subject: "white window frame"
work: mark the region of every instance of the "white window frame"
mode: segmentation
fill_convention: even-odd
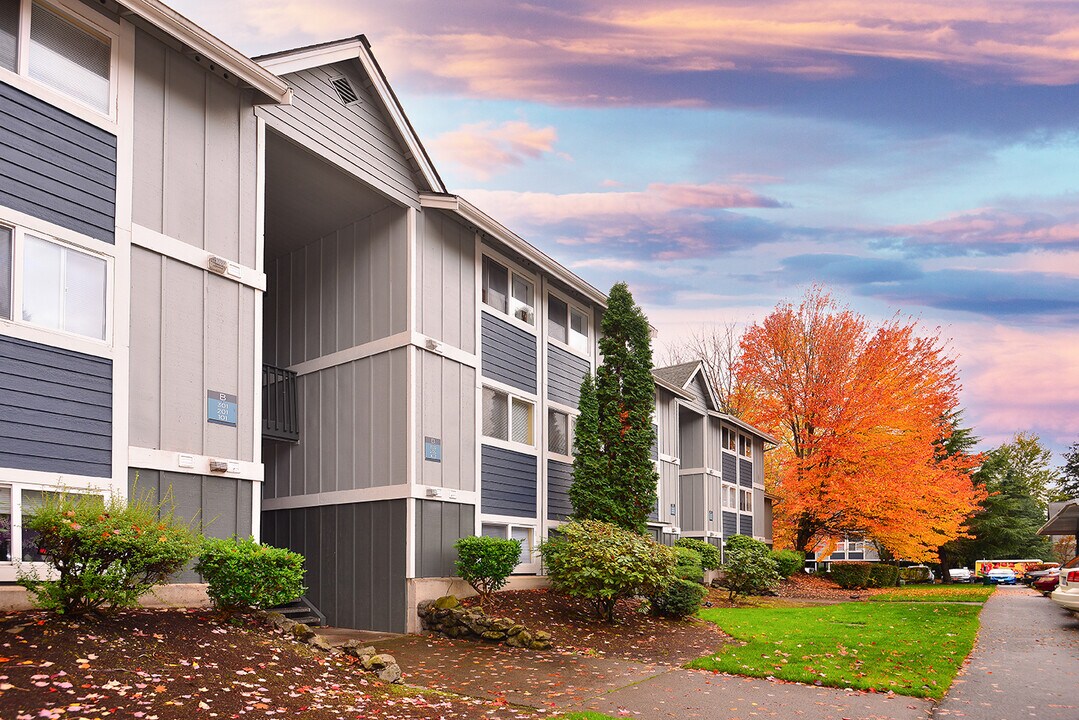
[[[527,551],[529,560],[518,563],[512,574],[538,574],[540,570],[540,557],[537,550],[539,533],[539,528],[534,524],[503,519],[494,519],[483,517],[480,524],[480,532],[483,533],[484,526],[497,527],[503,530],[502,539],[512,539],[512,529],[523,529],[528,531],[530,546]]]
[[[113,318],[115,270],[114,257],[91,247],[59,237],[55,234],[6,220],[0,215],[0,226],[12,230],[11,299],[11,319],[0,318],[0,331],[5,327],[18,327],[27,329],[48,344],[48,336],[57,336],[75,340],[79,343],[88,343],[99,351],[111,346],[113,331]],[[78,252],[105,261],[104,338],[98,338],[71,332],[64,329],[35,324],[22,319],[23,303],[23,263],[25,255],[25,235],[57,245],[67,250]]]
[[[539,295],[539,282],[535,275],[498,253],[484,246],[481,252],[478,283],[479,287],[479,299],[481,307],[486,311],[534,335],[538,334],[540,311],[537,307]],[[484,258],[507,268],[507,309],[504,311],[487,303],[483,298],[485,289],[484,285],[483,270]],[[514,299],[512,293],[514,275],[531,284],[533,292],[533,321],[529,323],[515,316],[512,312]]]
[[[22,482],[2,482],[0,487],[9,488],[11,492],[11,510],[9,534],[9,553],[10,557],[6,560],[0,558],[0,568],[15,568],[21,565],[28,565],[38,568],[46,568],[46,564],[43,560],[22,561],[23,530],[22,519],[23,503],[22,492],[33,492],[81,494],[91,494],[100,495],[108,501],[108,493],[99,488],[59,487],[55,485],[38,485]]]
[[[544,335],[547,342],[578,356],[585,358],[592,362],[592,351],[594,339],[592,313],[567,295],[553,288],[548,288],[543,304],[543,309],[545,320]],[[551,336],[550,329],[549,299],[552,295],[567,306],[566,323],[567,338],[564,342]],[[584,349],[576,348],[570,344],[571,334],[571,316],[575,311],[584,317],[586,324],[586,340]]]
[[[730,484],[723,483],[721,486],[721,505],[722,509],[734,511],[738,510],[737,486]]]
[[[579,412],[562,405],[548,402],[546,406],[547,412],[556,412],[567,416],[567,428],[568,454],[562,454],[550,449],[550,440],[549,419],[545,417],[544,431],[546,452],[548,456],[555,460],[572,464],[575,456],[574,450],[575,428]]]
[[[726,426],[721,426],[721,451],[737,455],[737,432]],[[732,438],[732,447],[727,447],[724,441],[725,438]]]
[[[738,494],[739,512],[753,514],[753,491],[742,488],[738,488]]]
[[[752,437],[746,434],[738,433],[738,453],[740,457],[747,459],[752,460],[753,449],[752,444]]]
[[[501,383],[496,383],[484,378],[481,389],[480,398],[480,422],[481,440],[483,444],[500,447],[510,450],[532,454],[538,454],[538,439],[541,435],[537,421],[537,409],[539,405],[535,397],[523,393]],[[483,433],[485,422],[483,400],[483,390],[491,390],[507,396],[507,440],[488,436]],[[513,419],[512,404],[514,399],[527,403],[532,407],[532,444],[521,443],[513,440]]]
[[[37,0],[38,4],[54,12],[83,30],[107,40],[110,48],[109,111],[105,113],[47,84],[32,78],[29,74],[30,22],[33,0],[20,0],[18,40],[15,71],[0,67],[0,80],[84,120],[111,132],[116,133],[119,62],[120,25],[74,0]]]

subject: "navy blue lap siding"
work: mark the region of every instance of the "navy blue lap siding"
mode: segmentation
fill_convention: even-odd
[[[739,459],[739,484],[742,486],[748,487],[752,486],[752,475],[753,469],[751,460]]]
[[[853,560],[864,560],[864,552],[850,552],[848,555],[848,559]]]
[[[548,345],[547,397],[551,400],[574,408],[578,407],[580,398],[580,387],[585,375],[589,373],[591,368],[590,363],[587,359],[579,356],[553,345]]]
[[[112,476],[112,361],[10,337],[0,336],[0,467],[101,477]]]
[[[723,480],[730,483],[737,483],[737,459],[731,454],[724,452],[722,455],[722,466],[721,471]]]
[[[741,535],[753,536],[753,520],[751,515],[741,515],[739,518],[739,531]]]
[[[738,534],[737,514],[733,512],[723,511],[722,516],[723,534],[725,537],[729,537]]]
[[[481,370],[483,376],[532,393],[537,393],[537,381],[536,336],[488,313],[481,312]]]
[[[481,451],[481,508],[483,513],[521,517],[535,518],[537,514],[537,457],[496,447],[484,445]]]
[[[12,87],[0,81],[0,204],[82,234],[110,243],[114,242],[116,181],[116,138],[111,134]]]
[[[551,520],[560,521],[568,519],[572,512],[572,506],[569,496],[569,488],[572,483],[573,465],[551,460],[548,464],[547,486],[548,490],[547,507],[547,518]]]

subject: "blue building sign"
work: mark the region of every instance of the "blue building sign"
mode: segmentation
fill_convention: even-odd
[[[441,462],[442,456],[441,442],[440,438],[425,436],[424,441],[424,458],[426,461]]]
[[[207,390],[207,422],[234,427],[237,425],[238,407],[236,395]]]

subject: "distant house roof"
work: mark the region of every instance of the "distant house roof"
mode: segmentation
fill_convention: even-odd
[[[702,363],[699,359],[694,361],[654,369],[653,372],[656,378],[679,388],[684,388],[688,383]]]
[[[1038,531],[1039,535],[1079,535],[1079,498],[1056,504],[1059,505],[1051,511],[1052,515],[1046,524]]]

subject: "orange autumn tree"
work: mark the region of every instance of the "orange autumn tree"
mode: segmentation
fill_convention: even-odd
[[[959,381],[954,361],[938,333],[922,334],[917,323],[896,318],[874,327],[862,316],[838,305],[825,290],[810,288],[800,305],[780,304],[762,323],[750,327],[742,339],[742,355],[735,369],[745,420],[772,431],[781,442],[769,460],[776,491],[783,499],[776,507],[776,539],[808,552],[838,536],[853,534],[868,536],[897,556],[913,560],[930,560],[939,546],[963,534],[964,522],[983,496],[971,482],[971,457],[961,454],[947,456],[937,451],[954,429],[949,419],[958,404]]]

